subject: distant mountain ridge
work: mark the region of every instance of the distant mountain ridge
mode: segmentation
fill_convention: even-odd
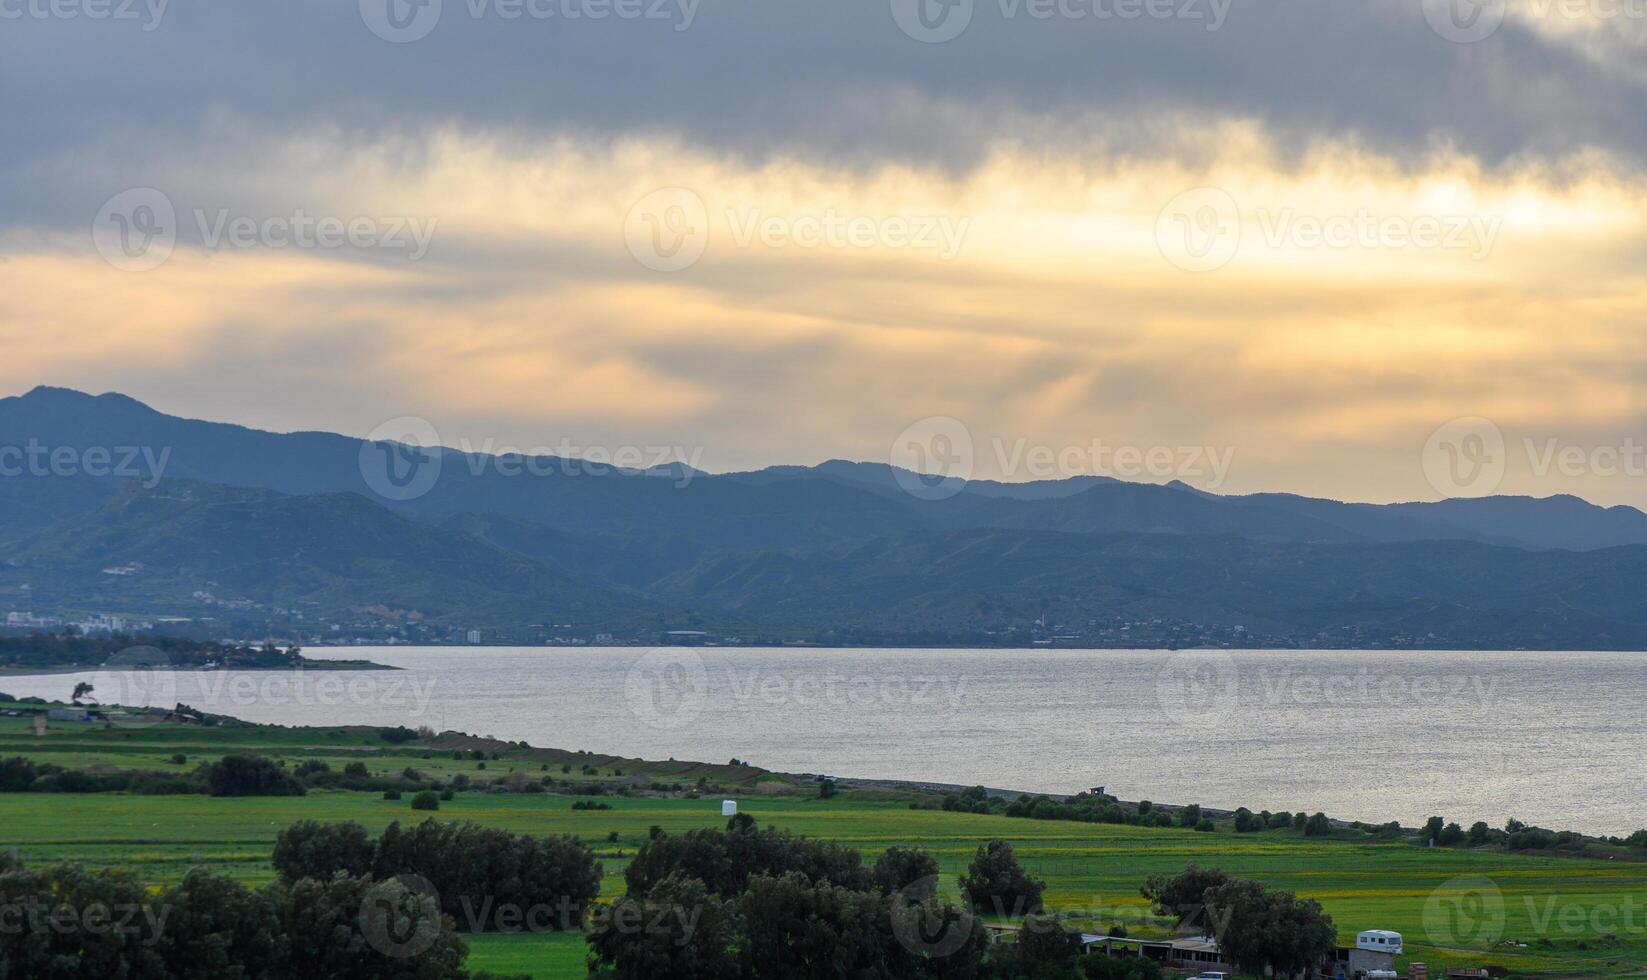
[[[0,477],[0,604],[141,610],[176,608],[198,591],[225,590],[268,606],[332,615],[368,607],[456,625],[566,619],[635,629],[712,622],[738,628],[937,638],[1076,624],[1094,635],[1115,619],[1261,630],[1277,644],[1347,629],[1367,643],[1446,637],[1452,645],[1647,644],[1638,607],[1639,555],[1647,555],[1647,514],[1630,507],[1601,508],[1574,497],[1502,497],[1384,505],[1349,503],[1277,493],[1220,496],[1179,484],[1128,483],[1099,475],[1023,484],[973,481],[945,500],[918,500],[888,464],[841,461],[678,479],[625,471],[594,473],[577,461],[544,458],[531,475],[512,475],[497,457],[431,450],[436,477],[426,492],[401,501],[376,493],[362,470],[362,440],[320,431],[284,434],[166,415],[123,395],[42,388],[0,401],[0,447],[145,447],[164,473]],[[110,575],[105,568],[140,563],[141,574]]]

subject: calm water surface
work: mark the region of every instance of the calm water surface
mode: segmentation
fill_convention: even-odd
[[[77,680],[91,680],[104,700],[152,704],[184,703],[260,722],[312,725],[344,723],[426,725],[557,747],[642,757],[724,761],[735,757],[777,770],[988,785],[1029,791],[1070,792],[1101,785],[1124,798],[1276,810],[1321,810],[1344,818],[1417,824],[1433,812],[1461,822],[1519,820],[1596,833],[1625,833],[1647,824],[1647,655],[1606,653],[1257,651],[1168,653],[1159,651],[482,648],[354,648],[306,651],[311,657],[372,660],[408,669],[396,672],[101,672],[0,678],[0,691],[64,698]]]

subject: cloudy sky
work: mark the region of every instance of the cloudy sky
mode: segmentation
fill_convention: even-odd
[[[536,447],[683,447],[712,471],[845,458],[908,461],[909,445],[966,440],[973,475],[1023,479],[1087,472],[1378,501],[1483,492],[1578,493],[1605,503],[1647,504],[1647,174],[1647,0],[36,0],[0,0],[0,395],[46,383],[130,394],[167,411],[273,428],[368,433],[397,415],[426,418],[448,444]]]

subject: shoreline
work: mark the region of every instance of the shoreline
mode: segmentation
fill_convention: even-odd
[[[309,660],[292,667],[204,667],[174,666],[166,668],[169,672],[186,673],[199,673],[229,671],[240,673],[284,673],[314,670],[326,672],[346,670],[375,671],[401,671],[405,668],[362,660],[335,661],[319,660]],[[130,672],[130,668],[118,668],[103,664],[66,666],[30,667],[0,666],[0,677],[52,676],[79,673],[94,673],[105,671],[121,673]]]

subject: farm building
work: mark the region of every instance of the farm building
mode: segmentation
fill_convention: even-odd
[[[1234,969],[1225,961],[1215,941],[1207,937],[1185,938],[1173,940],[1132,940],[1093,934],[1082,934],[1082,946],[1086,953],[1121,957],[1142,956],[1171,968],[1204,972],[1211,971],[1230,972]],[[1386,940],[1373,948],[1362,940],[1369,933],[1362,933],[1354,947],[1337,946],[1318,970],[1318,976],[1354,980],[1378,971],[1393,971],[1395,955],[1401,951],[1400,934],[1374,931],[1373,936]]]
[[[46,713],[48,720],[53,721],[82,722],[92,722],[97,720],[95,713],[89,710],[80,708],[51,708]]]

